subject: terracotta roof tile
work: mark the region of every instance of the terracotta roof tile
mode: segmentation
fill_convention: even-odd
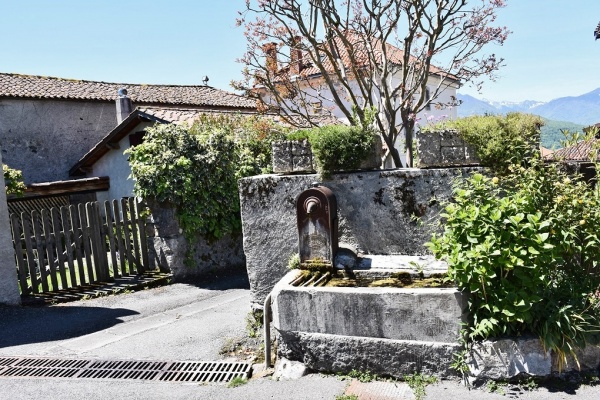
[[[592,139],[590,140],[585,140],[571,146],[557,150],[545,157],[545,159],[552,160],[579,161],[585,162],[589,162],[592,151],[596,150],[600,144],[600,139]]]
[[[350,33],[346,34],[346,39],[355,53],[351,60],[348,48],[340,37],[336,37],[333,42],[345,67],[350,68],[354,61],[354,66],[360,68],[367,67],[371,64],[369,60],[369,52],[366,51],[366,44],[368,40],[356,33]],[[387,58],[391,63],[398,65],[402,64],[404,57],[404,51],[397,47],[388,43],[385,43]],[[314,66],[311,62],[310,58],[305,54],[305,61],[307,64],[302,70],[301,74],[307,77],[320,75],[321,73],[318,67]],[[457,77],[444,71],[436,66],[430,65],[430,74],[439,75],[452,80],[458,81]],[[371,39],[375,57],[377,58],[381,56],[383,48],[381,40],[377,39]],[[333,67],[331,63],[327,59],[323,61],[324,70],[332,70],[337,69],[337,66]],[[416,58],[411,56],[411,62],[416,61]]]
[[[230,107],[252,109],[256,108],[255,100],[207,86],[181,85],[156,85],[142,84],[112,83],[18,74],[0,73],[0,97],[39,98],[115,101],[119,88],[126,88],[129,96],[135,104],[161,104],[195,106]]]

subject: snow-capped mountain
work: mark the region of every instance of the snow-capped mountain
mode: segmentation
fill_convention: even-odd
[[[586,126],[600,122],[600,87],[588,93],[578,96],[557,98],[548,102],[542,102],[531,100],[520,102],[491,102],[486,100],[478,99],[469,95],[463,95],[459,93],[456,97],[463,102],[458,108],[458,116],[465,116],[483,114],[503,114],[509,112],[524,112],[538,115],[551,120],[566,121]]]

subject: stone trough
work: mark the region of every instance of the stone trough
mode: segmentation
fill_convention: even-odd
[[[406,374],[421,373],[443,377],[457,374],[450,367],[453,354],[459,350],[459,335],[466,305],[466,297],[454,288],[343,287],[303,286],[294,284],[303,273],[299,270],[292,270],[275,287],[271,295],[272,305],[273,325],[277,332],[279,356],[304,363],[310,369],[324,372],[347,373],[353,370],[367,371],[381,375],[401,378]],[[428,275],[445,271],[444,265],[429,256],[371,256],[359,259],[353,271],[355,275],[380,278],[398,272]]]

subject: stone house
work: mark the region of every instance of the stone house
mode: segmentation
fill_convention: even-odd
[[[282,91],[289,91],[291,95],[283,108],[297,111],[308,116],[315,116],[327,114],[347,123],[348,119],[334,101],[334,96],[321,71],[311,60],[309,55],[303,50],[292,48],[284,63],[277,59],[279,54],[275,44],[264,47],[268,69],[271,64],[276,71],[270,79],[281,87]],[[447,106],[456,103],[457,90],[460,85],[458,78],[433,65],[430,70],[425,95],[428,102],[424,110],[416,116],[418,122],[424,124],[430,121],[445,119],[453,119],[457,117],[457,108]],[[334,39],[334,44],[339,54],[340,61],[347,71],[346,76],[354,96],[360,100],[363,96],[356,78],[351,72],[356,69],[368,68],[367,52],[363,52],[363,67],[352,65],[353,60],[361,60],[361,39],[349,34],[349,42],[355,41],[356,54],[354,59],[350,57],[346,48],[340,39]],[[386,42],[388,61],[398,67],[403,63],[404,51]],[[266,104],[273,104],[273,96],[264,86],[258,85],[255,90]],[[323,68],[332,71],[328,79],[335,81],[339,78],[333,71],[339,69],[337,65],[331,65],[328,60],[323,59]],[[350,109],[351,103],[343,92],[343,87],[338,83],[335,84],[340,100]],[[401,67],[392,76],[392,87],[401,83]],[[381,95],[374,84],[371,95],[376,105],[380,100]],[[403,140],[399,140],[396,144],[404,162]],[[402,121],[398,112],[396,121]],[[374,42],[373,47],[382,46]]]
[[[69,169],[119,124],[115,102],[118,98],[118,90],[125,88],[132,102],[132,107],[143,106],[157,106],[165,108],[188,108],[192,109],[251,112],[257,110],[253,100],[211,87],[199,85],[154,85],[101,82],[4,73],[0,73],[0,144],[5,164],[22,171],[26,184],[70,180]],[[118,117],[124,119],[132,109],[124,111],[125,115]]]
[[[204,114],[217,115],[256,115],[255,110],[237,110],[233,111],[224,109],[178,108],[150,107],[138,107],[97,143],[80,159],[69,169],[69,176],[73,179],[101,179],[106,176],[110,182],[110,187],[105,191],[96,193],[97,200],[101,201],[126,197],[133,195],[133,181],[129,178],[131,171],[127,155],[123,154],[126,149],[141,142],[147,128],[157,123],[166,124],[184,124],[191,125]]]

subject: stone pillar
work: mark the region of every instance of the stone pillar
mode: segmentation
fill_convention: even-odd
[[[15,305],[20,305],[21,300],[18,285],[18,279],[16,269],[14,250],[9,220],[9,215],[6,196],[4,176],[2,173],[0,176],[0,304]],[[0,153],[0,165],[2,164],[1,151]]]

